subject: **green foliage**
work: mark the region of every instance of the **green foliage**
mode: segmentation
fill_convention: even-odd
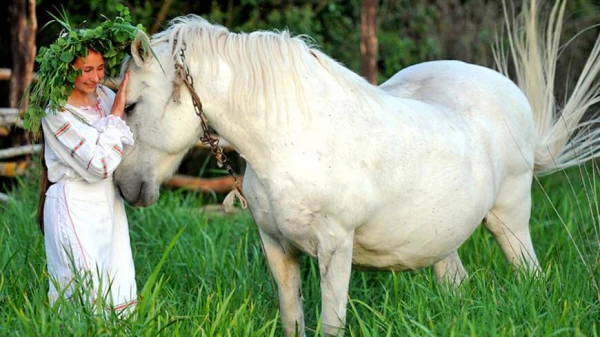
[[[23,126],[35,134],[38,132],[41,118],[45,115],[46,107],[51,111],[59,111],[65,104],[72,91],[75,78],[82,72],[75,69],[71,64],[76,60],[86,56],[90,49],[103,54],[105,63],[105,73],[110,77],[118,77],[119,66],[128,51],[128,47],[139,31],[144,29],[142,25],[132,26],[128,7],[119,4],[115,6],[120,15],[113,20],[106,18],[104,22],[93,28],[75,29],[71,24],[65,12],[62,13],[60,17],[54,16],[54,20],[46,24],[58,23],[63,29],[59,38],[51,45],[41,48],[35,60],[39,65],[38,80],[29,87],[29,102]]]
[[[379,50],[379,70],[382,80],[387,79],[403,68],[424,61],[441,58],[443,51],[437,38],[436,23],[440,21],[441,14],[439,8],[425,4],[421,1],[384,1],[381,5],[381,12],[382,18],[378,34]]]

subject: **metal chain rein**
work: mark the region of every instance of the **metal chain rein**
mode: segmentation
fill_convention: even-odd
[[[247,201],[243,195],[240,182],[237,178],[237,175],[231,166],[228,158],[225,154],[223,150],[219,145],[219,139],[212,136],[209,129],[207,118],[203,111],[202,103],[194,87],[194,82],[192,77],[189,72],[189,70],[185,65],[185,50],[186,46],[184,42],[180,51],[181,62],[175,62],[176,73],[179,69],[185,74],[185,78],[182,79],[190,93],[196,115],[200,118],[203,134],[200,138],[201,142],[210,146],[212,152],[215,156],[219,167],[224,167],[233,179],[234,180],[232,193],[228,194],[223,202],[226,208],[230,210],[236,197],[238,199],[243,210],[247,208]]]
[[[223,203],[227,213],[233,210],[234,199],[237,197],[243,210],[248,208],[247,201],[242,192],[240,183],[237,179],[236,175],[230,165],[227,157],[223,152],[222,148],[218,144],[220,140],[211,136],[208,127],[207,119],[202,110],[202,103],[193,86],[193,79],[189,73],[189,70],[182,64],[185,64],[185,43],[183,43],[180,53],[181,63],[175,62],[176,73],[180,69],[185,75],[183,81],[186,85],[192,97],[192,100],[196,114],[200,117],[203,131],[203,136],[199,139],[204,143],[210,145],[212,151],[215,155],[219,164],[225,167],[234,180],[233,189],[226,197]],[[276,297],[277,292],[272,272],[269,273],[272,289]],[[268,262],[268,256],[267,256],[262,237],[260,237],[261,247],[264,255]],[[254,220],[255,218],[251,211],[250,212]]]

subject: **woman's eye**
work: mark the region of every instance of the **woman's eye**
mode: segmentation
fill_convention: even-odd
[[[132,104],[127,105],[124,110],[125,114],[130,114],[133,110],[135,107],[136,103],[132,103]]]

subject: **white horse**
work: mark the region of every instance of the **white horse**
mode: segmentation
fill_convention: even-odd
[[[558,117],[546,78],[556,59],[541,57],[556,52],[557,45],[548,46],[549,54],[530,47],[539,39],[532,34],[527,45],[520,39],[513,40],[514,55],[529,60],[527,65],[518,63],[518,71],[528,82],[528,98],[519,87],[497,71],[457,61],[426,62],[403,70],[377,88],[301,39],[282,32],[234,33],[194,15],[175,18],[166,30],[153,36],[150,51],[141,35],[132,45],[132,57],[124,66],[132,74],[127,95],[128,119],[137,143],[125,156],[114,177],[128,203],[145,207],[159,198],[159,185],[175,171],[184,156],[202,134],[201,120],[196,114],[189,89],[181,86],[182,74],[175,69],[180,63],[189,74],[210,125],[248,161],[242,188],[260,232],[266,257],[278,287],[280,311],[285,335],[304,332],[299,256],[303,251],[318,260],[322,298],[322,325],[327,334],[343,333],[350,273],[353,266],[364,269],[412,270],[432,265],[437,278],[458,285],[467,274],[456,252],[483,220],[499,244],[508,261],[516,267],[540,268],[529,233],[532,177],[539,172],[550,172],[592,158],[599,133],[579,132],[572,136],[588,104],[598,101],[598,88],[590,82],[599,71],[598,45],[571,99]]]

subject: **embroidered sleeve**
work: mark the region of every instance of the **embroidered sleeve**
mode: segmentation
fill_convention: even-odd
[[[91,126],[78,122],[67,112],[49,114],[43,118],[42,125],[45,137],[52,137],[52,141],[48,141],[49,145],[63,162],[81,175],[86,180],[90,182],[99,181],[105,179],[111,175],[121,161],[123,154],[123,144],[119,131],[112,134],[109,127],[106,132],[101,132]]]
[[[111,140],[114,136],[120,138],[122,143],[128,145],[133,145],[134,141],[132,132],[123,119],[109,114],[116,94],[108,88],[100,84],[97,91],[105,117],[97,121],[93,126],[102,134],[101,138],[107,137]]]
[[[101,137],[106,136],[111,137],[109,138],[120,137],[122,144],[133,145],[134,141],[133,139],[133,135],[130,129],[122,119],[113,115],[108,115],[108,116],[99,120],[93,126],[101,133]]]

